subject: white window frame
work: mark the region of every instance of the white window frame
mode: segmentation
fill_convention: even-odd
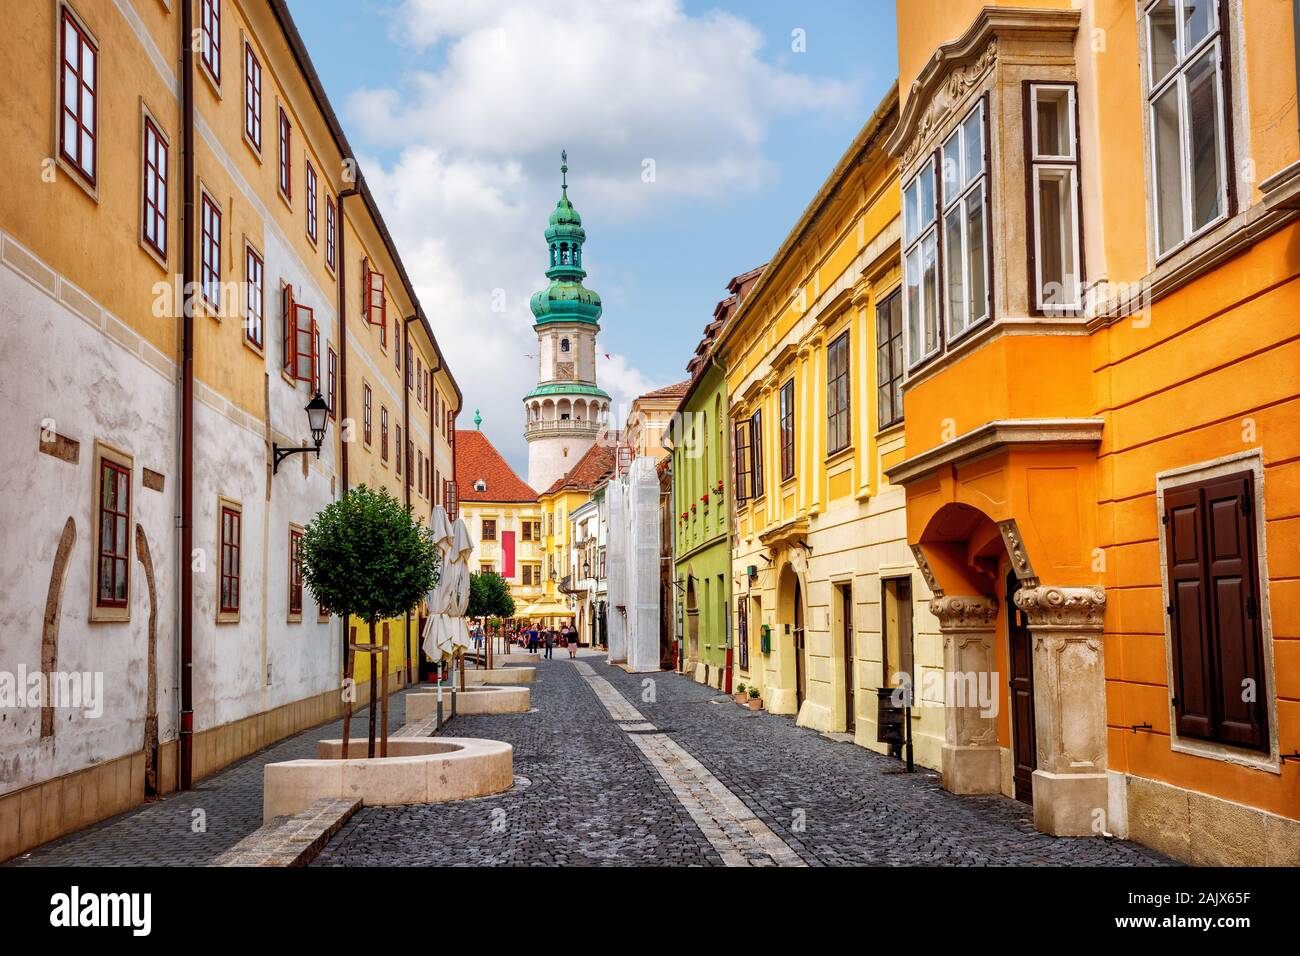
[[[1031,82],[1029,86],[1029,156],[1032,169],[1032,220],[1030,224],[1035,253],[1034,302],[1037,311],[1047,314],[1078,314],[1082,308],[1082,243],[1077,118],[1077,88],[1073,83]],[[1067,301],[1045,303],[1044,292],[1040,195],[1040,183],[1044,172],[1055,174],[1063,173],[1067,176],[1073,228],[1071,261],[1067,265],[1074,280],[1074,295]],[[1066,107],[1068,123],[1068,153],[1048,154],[1039,152],[1037,96],[1041,91],[1065,91],[1067,98]]]
[[[941,303],[940,312],[944,320],[944,348],[951,345],[988,320],[991,315],[991,282],[989,228],[991,205],[989,191],[987,125],[984,101],[982,97],[966,112],[940,146],[937,188],[941,194],[939,202],[940,246],[942,264],[939,293]],[[963,308],[970,310],[968,224],[968,202],[977,190],[982,194],[984,240],[982,262],[985,282],[983,310],[971,316],[962,328],[954,331],[952,310],[948,308],[948,274],[954,265],[947,253],[947,219],[955,211],[960,210],[961,279]],[[972,117],[977,117],[981,143],[979,172],[971,177],[965,167],[967,125]],[[955,141],[961,166],[955,195],[949,199],[943,174],[944,156],[950,143]]]
[[[1153,252],[1157,263],[1167,259],[1231,216],[1229,178],[1232,174],[1228,154],[1227,105],[1225,101],[1225,59],[1227,35],[1223,29],[1223,0],[1214,0],[1208,33],[1189,50],[1184,50],[1185,34],[1184,0],[1174,0],[1177,60],[1167,75],[1157,82],[1152,62],[1151,13],[1166,0],[1146,0],[1142,11],[1143,25],[1140,32],[1145,49],[1142,61],[1145,70],[1144,91],[1147,126],[1147,140]],[[1216,82],[1215,89],[1216,99],[1215,120],[1218,134],[1220,179],[1219,188],[1220,214],[1197,229],[1192,229],[1191,159],[1186,74],[1209,50],[1214,50]],[[1181,181],[1182,238],[1162,251],[1161,222],[1159,196],[1161,185],[1157,170],[1155,102],[1175,84],[1177,88],[1179,119],[1179,150]]]
[[[941,279],[939,265],[939,183],[940,171],[937,156],[932,153],[902,188],[904,243],[902,260],[904,273],[904,332],[906,363],[909,370],[918,366],[943,350]],[[936,346],[930,352],[920,352],[913,358],[911,336],[911,319],[907,289],[909,284],[908,263],[914,253],[921,257],[926,240],[933,235],[936,248]],[[922,219],[920,181],[928,171],[931,175],[933,203],[928,221]],[[923,309],[917,328],[924,342],[926,316]],[[923,269],[921,276],[916,277],[921,291],[917,301],[924,305]],[[914,217],[915,234],[909,231],[909,217]],[[917,187],[914,201],[909,199],[908,192]]]

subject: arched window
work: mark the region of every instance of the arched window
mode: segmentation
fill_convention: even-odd
[[[560,264],[569,264],[569,248],[567,243],[561,243],[560,248]]]
[[[570,342],[568,338],[562,338],[560,342],[560,348],[561,352],[566,353],[570,352]]]

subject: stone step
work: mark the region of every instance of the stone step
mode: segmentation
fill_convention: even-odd
[[[279,817],[255,831],[216,858],[211,865],[222,867],[250,866],[267,867],[301,867],[309,864],[343,825],[363,805],[361,800],[335,799],[320,799],[292,816]]]

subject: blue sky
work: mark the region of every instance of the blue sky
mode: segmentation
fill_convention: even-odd
[[[828,0],[707,3],[694,0],[616,0],[288,0],[311,55],[379,200],[467,400],[461,428],[482,408],[486,433],[522,474],[527,470],[519,399],[535,379],[527,295],[545,284],[543,229],[558,192],[559,150],[569,149],[571,197],[585,220],[588,284],[604,297],[599,381],[621,404],[641,390],[682,379],[686,363],[729,278],[769,259],[895,77],[894,0]],[[510,306],[503,316],[488,304],[502,289]],[[803,30],[804,52],[792,50],[794,30]],[[652,160],[653,180],[642,174]]]

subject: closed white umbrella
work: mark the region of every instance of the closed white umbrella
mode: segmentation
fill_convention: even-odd
[[[443,508],[438,506],[431,517],[430,525],[442,559],[439,579],[429,597],[430,616],[426,626],[423,642],[425,653],[434,660],[451,658],[459,650],[467,649],[472,644],[463,617],[469,602],[469,571],[468,562],[473,549],[472,541],[463,520],[459,519],[451,526]]]

